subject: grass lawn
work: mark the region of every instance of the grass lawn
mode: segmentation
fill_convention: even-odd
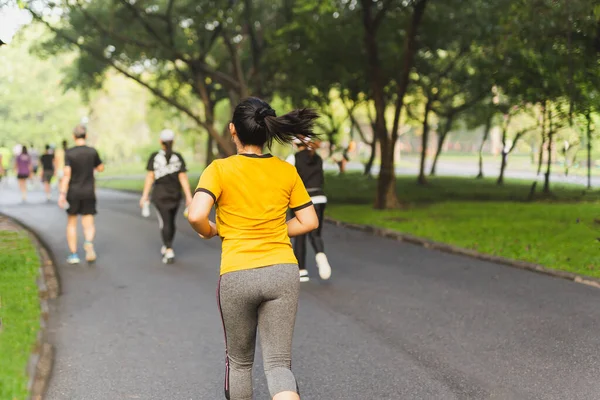
[[[489,254],[536,263],[551,268],[600,277],[600,202],[600,192],[587,192],[579,186],[553,184],[553,196],[549,198],[540,197],[531,202],[526,202],[531,182],[510,180],[502,187],[498,187],[493,180],[479,180],[464,178],[435,178],[425,187],[416,184],[414,178],[404,177],[398,179],[398,195],[406,207],[400,210],[375,211],[371,206],[376,182],[357,175],[348,175],[344,177],[331,177],[328,181],[327,192],[331,200],[327,210],[327,215],[342,221],[383,227]],[[352,188],[351,194],[343,188]]]
[[[552,197],[539,196],[531,202],[527,202],[531,181],[507,180],[503,187],[496,186],[494,179],[478,180],[470,178],[438,177],[430,180],[427,186],[418,186],[414,177],[397,177],[398,194],[405,208],[397,210],[376,211],[372,207],[377,180],[353,173],[343,176],[327,175],[326,186],[329,202],[326,213],[331,217],[342,221],[383,227],[489,254],[536,263],[552,268],[583,274],[600,278],[600,203],[600,191],[587,192],[582,186],[552,184]],[[123,189],[141,190],[142,182],[134,180],[128,181],[114,180],[99,182],[102,186]],[[197,182],[197,178],[191,178],[193,188]]]
[[[0,231],[0,317],[2,324],[0,331],[0,399],[23,400],[27,398],[27,384],[28,380],[26,369],[29,357],[35,343],[37,333],[39,329],[40,309],[37,286],[35,282],[40,264],[35,248],[25,234],[7,231]]]

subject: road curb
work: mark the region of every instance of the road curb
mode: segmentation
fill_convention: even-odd
[[[47,342],[47,326],[50,310],[47,300],[56,299],[60,293],[60,286],[55,263],[51,252],[35,232],[30,228],[21,222],[0,212],[0,216],[4,218],[15,228],[26,232],[36,249],[40,260],[39,274],[36,283],[38,287],[41,314],[40,319],[40,329],[38,333],[34,347],[28,361],[27,367],[27,371],[29,378],[28,385],[28,389],[30,393],[28,400],[42,400],[46,391],[52,371],[54,360],[54,348]]]
[[[349,223],[337,220],[330,217],[325,217],[325,221],[329,223],[337,226],[372,234],[378,236],[408,243],[452,254],[460,255],[517,268],[571,281],[600,289],[600,279],[564,271],[554,270],[541,265],[482,253],[476,251],[455,246],[418,237],[389,229],[368,225],[357,224]]]

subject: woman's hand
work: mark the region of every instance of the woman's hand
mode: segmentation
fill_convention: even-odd
[[[141,209],[142,207],[143,209],[144,205],[148,202],[148,196],[142,196],[139,203]]]
[[[218,235],[218,231],[217,227],[215,223],[211,221],[209,221],[210,229],[210,234],[207,236],[203,236],[203,235],[199,233],[198,235],[202,238],[207,240],[212,238],[213,237]]]

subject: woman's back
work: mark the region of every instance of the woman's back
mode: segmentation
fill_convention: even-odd
[[[268,154],[259,156],[252,154],[241,154],[224,159],[214,161],[204,172],[198,186],[198,190],[208,192],[215,197],[217,205],[217,223],[219,234],[223,239],[223,250],[221,268],[221,274],[235,271],[255,268],[280,263],[296,263],[286,225],[286,213],[289,208],[298,210],[311,205],[311,201],[295,168],[291,165]]]
[[[17,173],[21,175],[29,174],[31,165],[31,157],[27,154],[21,153],[16,159],[17,169]]]

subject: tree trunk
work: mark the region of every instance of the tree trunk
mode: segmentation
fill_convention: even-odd
[[[404,98],[410,83],[410,72],[414,63],[414,57],[416,53],[418,45],[416,38],[418,30],[425,12],[426,5],[428,0],[420,0],[414,7],[411,21],[408,30],[405,44],[404,59],[403,65],[398,83],[396,105],[390,141],[380,142],[382,158],[381,170],[378,185],[378,197],[376,200],[376,208],[381,209],[397,207],[399,202],[396,194],[394,160],[396,142],[397,142],[400,118],[400,114],[404,105]],[[363,4],[368,2],[373,3],[371,0],[363,0]]]
[[[543,159],[544,147],[546,143],[546,139],[545,134],[546,133],[542,132],[542,141],[540,146],[540,150],[538,156],[538,162],[537,175],[539,176],[540,175],[543,164]]]
[[[590,189],[592,188],[591,179],[592,160],[591,155],[592,148],[591,125],[591,113],[589,109],[586,115],[587,123],[587,188]]]
[[[429,132],[428,116],[431,108],[432,98],[428,97],[424,113],[423,121],[422,144],[419,175],[418,178],[418,183],[422,185],[428,183],[425,175],[425,166],[427,149]]]
[[[483,166],[483,149],[485,144],[488,139],[493,119],[493,113],[487,120],[484,128],[483,137],[481,143],[479,147],[478,155],[479,159],[479,172],[476,178],[479,179],[484,179]]]
[[[369,114],[369,118],[371,119],[371,127],[372,137],[370,141],[367,139],[365,134],[359,123],[356,120],[353,114],[354,107],[346,109],[351,122],[352,130],[356,129],[360,136],[362,141],[370,146],[371,152],[368,160],[364,167],[364,172],[362,173],[366,176],[370,176],[373,163],[376,155],[377,143],[377,138],[375,134],[375,126]]]
[[[214,107],[214,103],[211,99],[202,74],[196,73],[195,80],[196,84],[194,87],[201,99],[204,107],[205,121],[205,128],[208,132],[215,140],[219,149],[220,154],[223,156],[229,156],[236,153],[235,145],[224,136],[220,135],[215,126]]]
[[[214,155],[213,146],[214,140],[212,136],[213,135],[207,134],[206,153],[206,157],[205,161],[207,166],[215,159]]]
[[[376,113],[374,134],[378,139],[381,151],[381,167],[378,181],[377,190],[374,207],[377,209],[384,209],[397,206],[398,202],[395,190],[395,176],[393,168],[393,148],[390,152],[390,139],[388,135],[385,118],[386,103],[384,90],[385,84],[379,54],[378,42],[376,37],[378,26],[373,15],[373,2],[370,0],[361,0],[363,13],[362,18],[364,30],[364,37],[370,81],[371,91]]]
[[[542,141],[541,141],[539,153],[538,158],[538,164],[537,173],[538,177],[541,172],[542,167],[543,163],[543,157],[544,147],[546,140],[546,102],[544,101],[542,105],[542,118],[541,137]]]
[[[551,111],[549,112],[549,118],[548,147],[547,154],[548,152],[547,163],[547,168],[544,179],[544,183],[543,192],[547,194],[550,193],[550,179],[552,159],[552,153],[554,130]]]
[[[376,155],[377,143],[377,138],[375,137],[374,136],[370,144],[371,148],[371,153],[369,159],[365,165],[364,174],[365,176],[369,176],[371,175],[371,171],[374,161]]]
[[[454,116],[452,114],[447,117],[445,125],[443,131],[440,133],[436,151],[430,172],[430,176],[435,176],[436,172],[437,163],[440,155],[443,149],[444,143],[451,129],[452,124]]]
[[[501,163],[501,167],[499,176],[497,180],[497,184],[499,185],[503,185],[504,181],[504,175],[507,164],[507,158],[508,154],[503,148],[501,155],[502,156]]]
[[[507,161],[508,151],[506,143],[508,128],[508,122],[506,122],[503,128],[502,137],[501,167],[499,176],[497,180],[497,185],[503,185],[504,181],[504,177],[505,171],[507,165]]]

